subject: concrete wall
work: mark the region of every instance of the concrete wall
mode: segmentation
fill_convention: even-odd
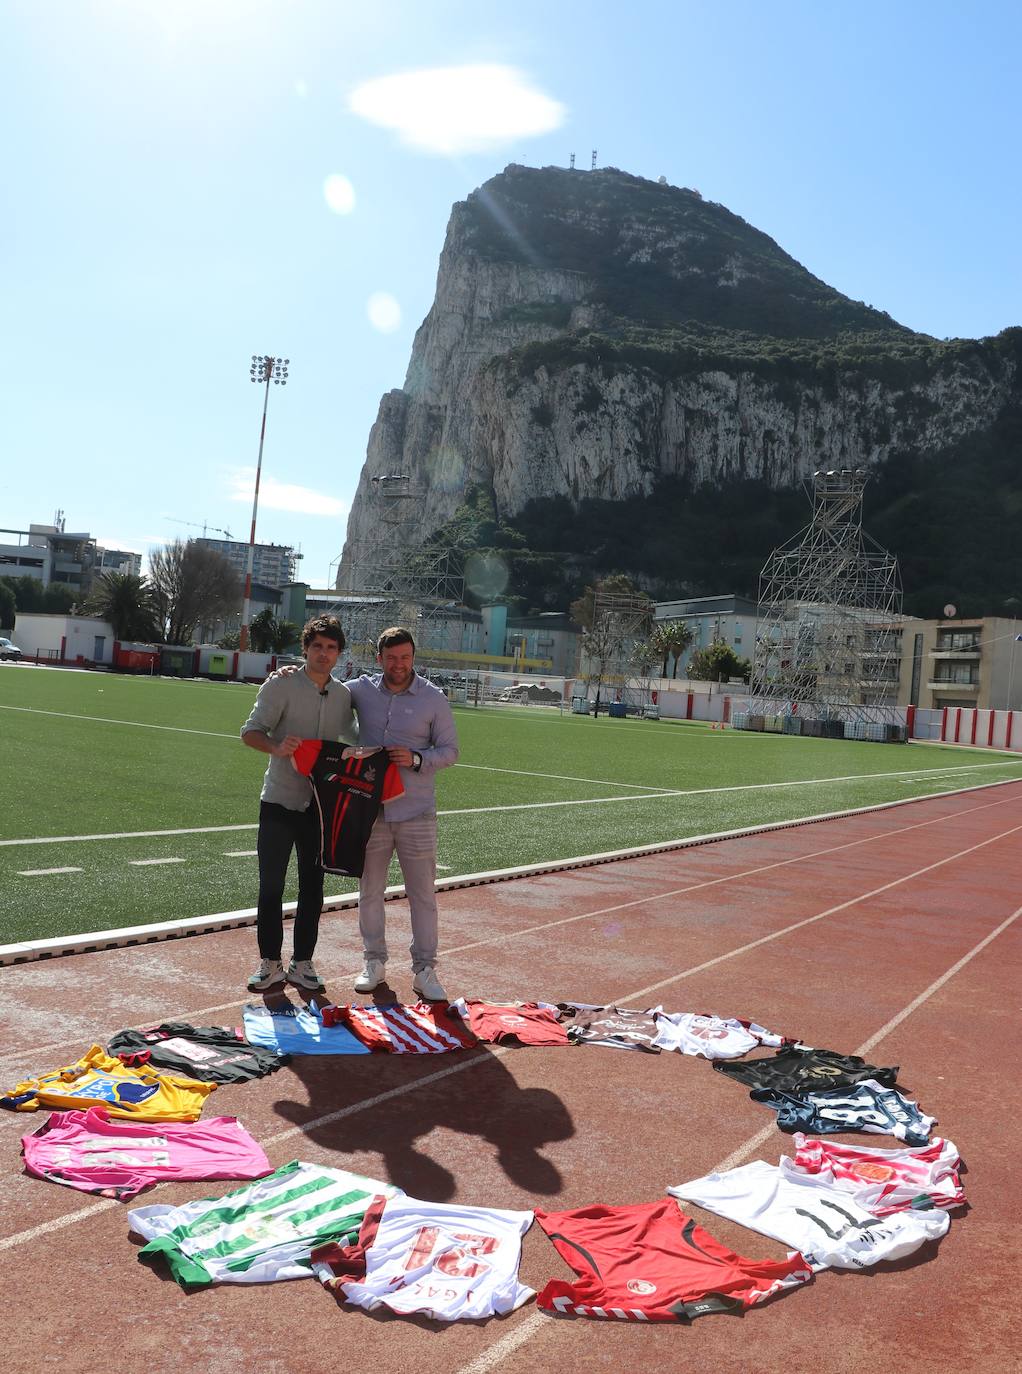
[[[49,614],[19,612],[16,618],[14,640],[22,650],[26,658],[39,656],[40,660],[53,659],[70,663],[94,663],[108,665],[112,663],[114,638],[112,627],[100,619]]]

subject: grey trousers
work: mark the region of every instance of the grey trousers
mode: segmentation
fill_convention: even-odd
[[[359,925],[366,958],[383,962],[387,960],[384,895],[391,856],[396,851],[409,902],[412,933],[410,951],[414,973],[437,962],[438,920],[435,889],[437,824],[435,814],[404,821],[388,822],[381,816],[375,823],[366,848],[364,868],[359,890]]]

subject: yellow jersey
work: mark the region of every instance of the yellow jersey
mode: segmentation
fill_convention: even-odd
[[[154,1121],[195,1121],[200,1117],[205,1098],[216,1089],[215,1083],[155,1071],[147,1066],[133,1068],[106,1054],[99,1045],[94,1045],[74,1064],[22,1081],[0,1100],[0,1105],[19,1111],[32,1111],[40,1109],[85,1109],[92,1106],[103,1107],[109,1116]]]

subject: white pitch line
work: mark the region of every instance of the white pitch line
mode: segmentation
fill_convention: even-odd
[[[84,870],[79,867],[66,866],[64,867],[58,867],[34,870],[28,870],[18,871],[18,876],[45,876],[70,873],[78,873]]]
[[[265,1147],[283,1142],[412,1092],[475,1066],[511,1054],[511,1049],[499,1049],[473,1055],[437,1072],[307,1122],[287,1128],[262,1142]],[[850,901],[762,939],[752,942],[714,960],[681,973],[666,982],[679,981],[704,968],[741,954],[867,898],[973,852],[1022,829],[1018,826]],[[859,1055],[868,1052],[882,1038],[950,980],[955,974],[1014,922],[1022,912],[1022,907],[985,937],[965,956],[854,1052]],[[0,1240],[0,1252],[63,1228],[87,1217],[120,1205],[115,1200],[106,1200]],[[774,1132],[772,1124],[750,1138],[717,1167],[718,1172],[730,1166]],[[457,1374],[482,1374],[494,1365],[486,1357],[492,1353],[495,1360],[499,1348],[503,1357],[503,1341],[499,1341],[487,1352]],[[626,1002],[644,997],[651,989],[644,988],[624,995],[620,1000]]]
[[[654,787],[649,785],[611,781],[571,775],[560,775],[463,763],[459,761],[457,768],[527,777],[578,782],[594,785],[639,789],[653,793],[664,793],[673,794],[673,789]]]
[[[24,845],[35,845],[113,840],[140,838],[154,838],[195,834],[223,833],[257,829],[257,822],[215,826],[178,828],[162,830],[149,830],[138,832],[112,832],[77,835],[70,835],[0,840],[0,846],[5,847]]]
[[[765,873],[806,862],[950,821],[957,822],[964,816],[1010,803],[1014,798],[983,803],[961,811],[834,845],[714,878],[701,880],[682,887],[650,894],[624,902],[559,918],[492,938],[476,940],[444,949],[445,958],[527,937],[584,920],[591,920],[642,905],[760,876]],[[178,1013],[172,1019],[195,1023],[198,1018],[235,1010],[245,1005],[248,997]],[[16,1051],[2,1057],[6,1064],[66,1047],[66,1039]],[[341,980],[354,976],[352,971],[347,970],[335,976]],[[106,1039],[115,1032],[109,1030]]]
[[[183,857],[167,857],[165,858],[152,858],[129,861],[130,866],[152,866],[177,864],[187,862]]]
[[[226,857],[249,857],[256,856],[258,852],[257,850],[247,850],[243,851],[228,851],[223,855]]]
[[[16,711],[33,714],[126,726],[209,737],[236,740],[241,736],[232,733],[205,731],[191,728],[109,718],[9,705],[0,705],[0,709]]]

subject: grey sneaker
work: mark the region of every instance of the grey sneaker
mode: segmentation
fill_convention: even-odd
[[[354,983],[354,990],[359,993],[370,993],[385,980],[385,962],[366,958],[363,969]]]
[[[292,958],[289,964],[287,972],[287,981],[296,986],[306,989],[316,991],[322,990],[325,985],[315,969],[311,960],[296,960]]]
[[[279,960],[262,959],[257,970],[248,979],[247,986],[250,991],[263,991],[285,983],[285,977],[282,962]]]
[[[421,996],[425,1001],[447,1001],[447,995],[432,966],[426,966],[415,974],[413,982],[413,990]]]

